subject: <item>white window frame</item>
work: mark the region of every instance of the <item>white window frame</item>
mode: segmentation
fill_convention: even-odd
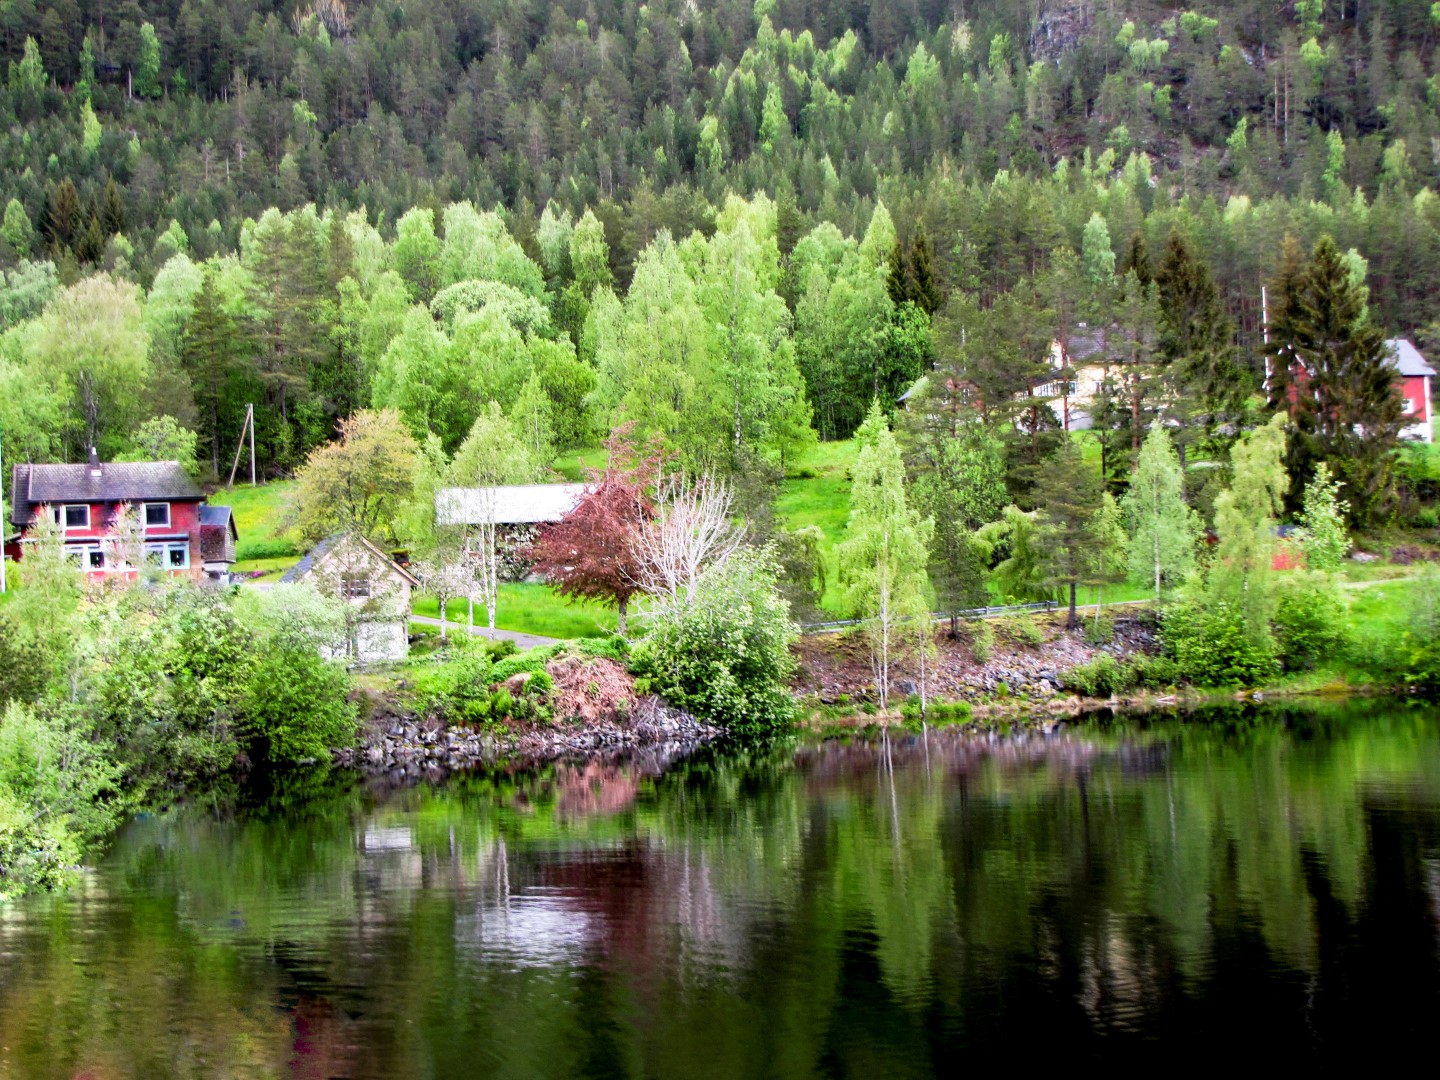
[[[170,528],[172,524],[172,519],[170,503],[166,502],[147,502],[142,505],[142,520],[146,529],[153,528]],[[149,512],[152,507],[164,509],[166,519],[162,522],[150,522],[149,517]]]
[[[373,586],[371,577],[367,575],[353,574],[342,574],[340,590],[343,598],[347,600],[368,599],[372,597]]]
[[[149,562],[154,559],[153,565],[166,572],[180,571],[190,569],[190,546],[188,542],[176,542],[148,543],[144,545],[145,560]],[[176,550],[183,554],[183,563],[179,565],[172,565],[170,557]]]
[[[62,526],[64,532],[89,530],[91,526],[90,506],[86,503],[80,504],[62,504],[54,508],[54,516],[57,524]],[[85,513],[85,523],[80,525],[71,525],[68,520],[68,512],[72,509],[83,509]]]

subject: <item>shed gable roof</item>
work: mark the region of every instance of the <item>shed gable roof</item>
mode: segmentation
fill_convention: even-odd
[[[358,533],[338,533],[322,539],[294,566],[289,569],[280,579],[281,583],[292,584],[301,581],[323,563],[330,552],[351,543],[361,545],[389,572],[402,578],[413,587],[418,587],[420,583],[413,575],[372,542]]]

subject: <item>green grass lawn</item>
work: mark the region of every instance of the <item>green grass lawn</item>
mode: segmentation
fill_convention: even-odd
[[[552,468],[570,482],[580,482],[588,479],[591,470],[600,470],[604,468],[607,458],[607,452],[604,447],[590,447],[565,451],[557,455]]]
[[[614,610],[593,602],[569,603],[547,585],[536,583],[509,583],[500,585],[496,628],[563,639],[598,636],[615,630],[617,618]],[[418,595],[413,606],[413,614],[439,618],[438,602],[432,597]],[[464,600],[453,600],[447,606],[447,615],[463,625],[466,620],[467,606]],[[485,610],[477,604],[475,614],[477,625],[485,622]]]
[[[839,611],[838,573],[835,545],[843,540],[850,513],[851,470],[858,455],[857,443],[852,440],[815,443],[791,462],[776,505],[777,518],[790,530],[817,525],[824,535],[820,548],[827,567],[827,587],[821,605],[828,611]]]
[[[288,499],[294,488],[294,481],[280,481],[254,487],[238,486],[230,490],[220,489],[207,498],[212,505],[228,505],[232,507],[239,536],[236,556],[243,563],[289,556],[292,563],[302,552],[285,531],[285,518],[288,511]],[[237,564],[236,569],[256,568]]]

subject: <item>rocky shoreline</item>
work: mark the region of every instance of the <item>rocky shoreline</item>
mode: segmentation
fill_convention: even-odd
[[[504,758],[523,757],[539,761],[625,749],[672,744],[696,747],[720,737],[722,730],[652,697],[641,698],[626,720],[609,719],[531,727],[509,731],[452,727],[410,716],[376,716],[366,726],[356,747],[334,751],[332,763],[369,772],[420,774],[466,768]]]

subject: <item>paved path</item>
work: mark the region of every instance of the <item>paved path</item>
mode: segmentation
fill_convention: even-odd
[[[1341,582],[1339,587],[1347,589],[1358,589],[1400,583],[1414,580],[1415,574],[1397,577],[1354,582],[1354,581]]]
[[[500,629],[494,631],[494,640],[511,640],[522,650],[561,643],[561,639]],[[410,621],[436,627],[440,627],[440,619],[412,614]],[[458,632],[463,634],[466,630],[466,625],[463,621],[447,620],[447,632]],[[489,637],[488,627],[477,625],[470,631],[474,636]]]

